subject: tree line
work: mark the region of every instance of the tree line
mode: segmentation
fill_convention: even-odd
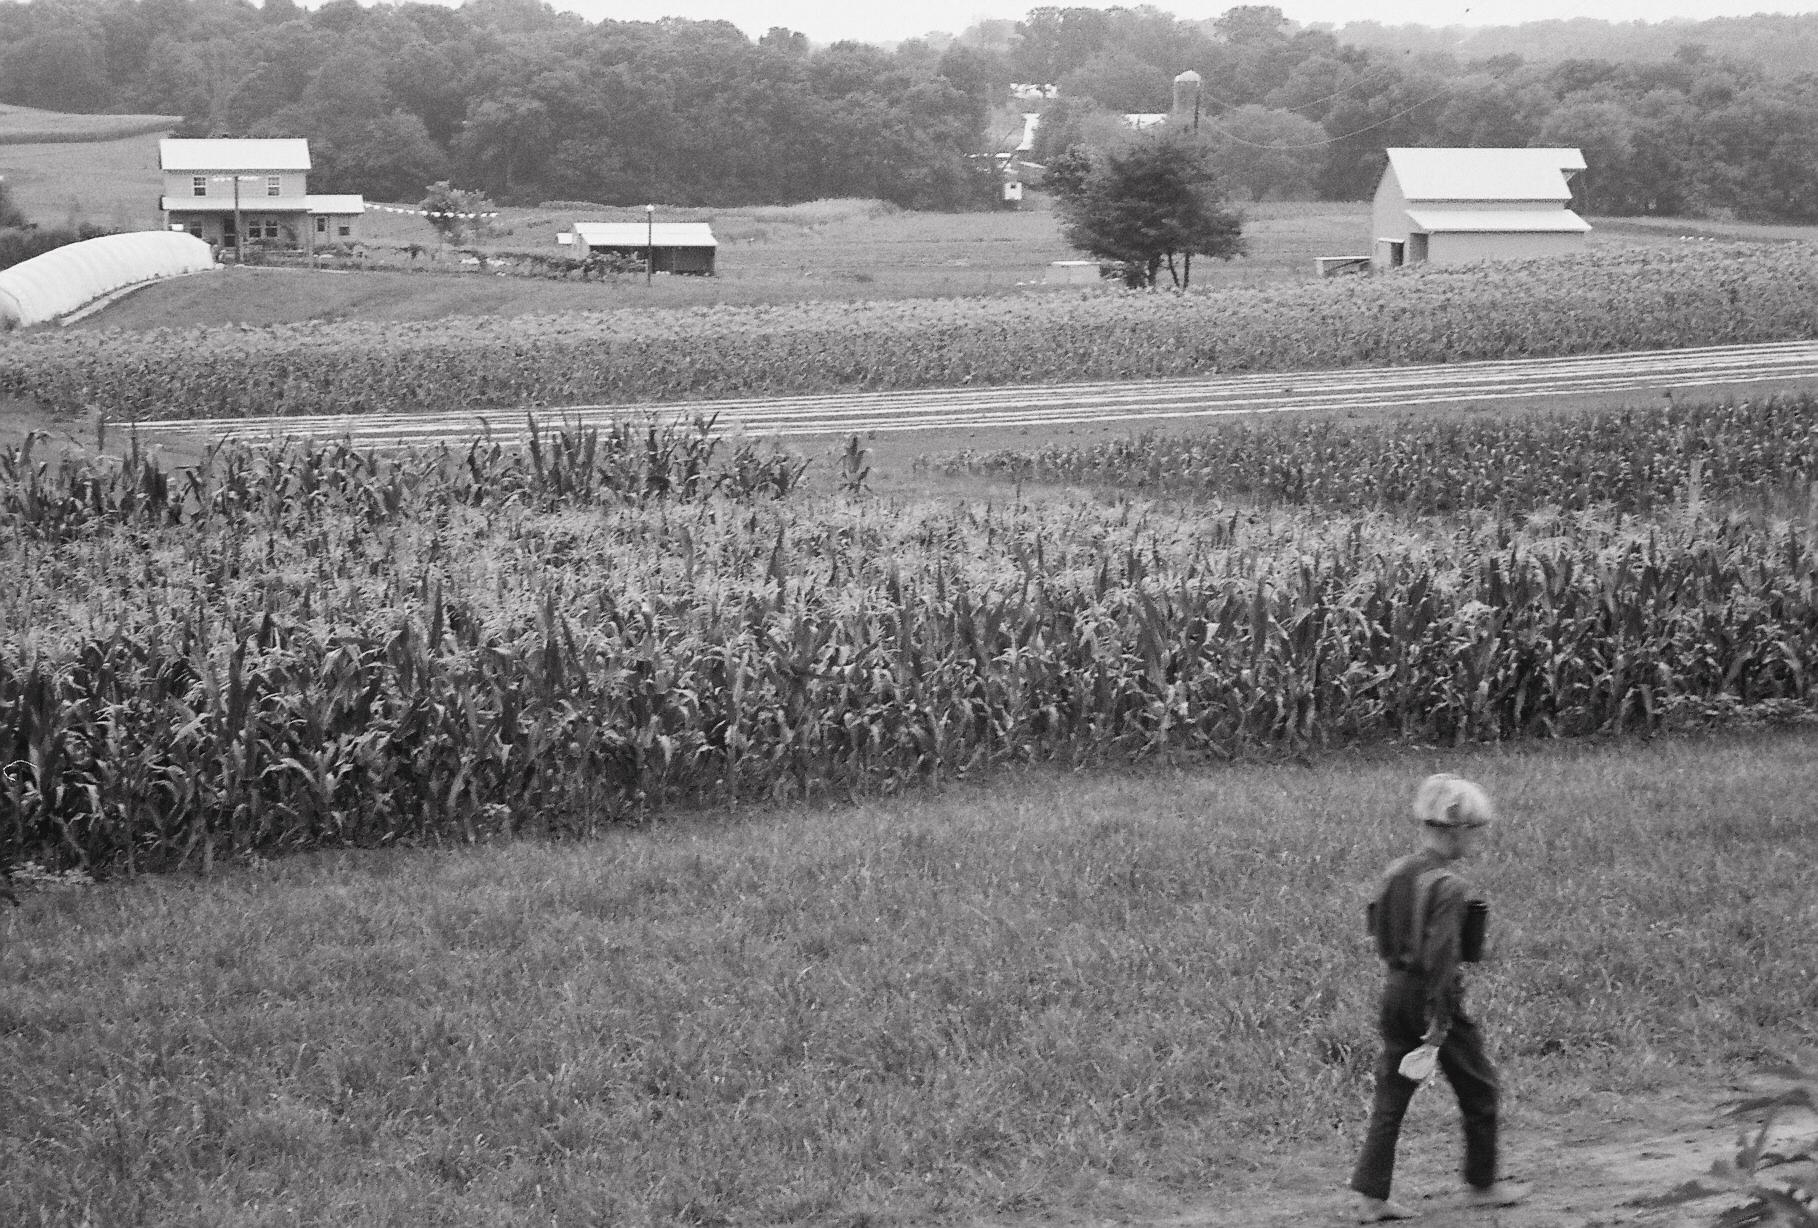
[[[802,34],[779,28],[754,41],[728,22],[589,22],[537,0],[472,0],[457,10],[423,2],[373,6],[335,0],[308,12],[287,0],[51,0],[0,4],[0,101],[66,111],[180,114],[182,136],[303,136],[311,141],[311,190],[359,192],[378,200],[417,200],[428,184],[447,179],[504,203],[568,200],[718,205],[861,196],[919,208],[964,208],[992,198],[996,174],[975,158],[995,91],[968,52],[916,43],[888,50],[849,42],[814,49]]]
[[[1016,145],[1024,109],[1043,111],[1032,160],[1044,165],[1074,146],[1115,146],[1129,114],[1168,111],[1173,77],[1189,67],[1202,75],[1199,130],[1226,185],[1236,197],[1361,199],[1374,190],[1388,145],[1579,145],[1590,164],[1583,207],[1600,214],[1727,215],[1760,220],[1818,221],[1818,77],[1739,54],[1733,28],[1713,51],[1692,26],[1667,58],[1528,60],[1507,52],[1477,59],[1410,46],[1349,44],[1329,29],[1298,27],[1271,5],[1240,5],[1209,21],[1182,20],[1154,7],[1037,7],[1021,21],[993,21],[884,48],[845,41],[822,47],[780,26],[755,39],[725,21],[589,22],[541,0],[469,0],[459,8],[333,0],[308,12],[287,0],[11,0],[0,4],[0,101],[62,111],[180,114],[180,135],[303,136],[311,139],[314,190],[359,192],[378,200],[418,200],[426,185],[445,180],[507,204],[559,200],[723,206],[863,195],[917,208],[986,207],[998,197],[993,155]],[[1054,87],[1014,102],[1012,84]]]
[[[1530,62],[1513,53],[1465,61],[1452,54],[1346,45],[1328,30],[1295,27],[1273,6],[1248,5],[1205,23],[1181,23],[1149,9],[1038,8],[1017,26],[1010,52],[1018,70],[1057,85],[1037,133],[1035,160],[1053,159],[1071,146],[1115,143],[1123,114],[1167,111],[1174,74],[1189,67],[1203,76],[1198,127],[1231,189],[1250,198],[1362,199],[1374,191],[1387,147],[1577,146],[1588,162],[1579,208],[1612,215],[1725,216],[1818,223],[1818,74],[1778,72],[1685,40],[1666,58],[1623,60],[1568,58]],[[1818,14],[1806,20],[1818,38]],[[1763,28],[1784,31],[1784,18]]]

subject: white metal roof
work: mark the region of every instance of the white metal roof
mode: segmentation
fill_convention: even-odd
[[[42,323],[69,313],[114,290],[163,277],[201,271],[213,267],[214,259],[208,244],[185,233],[150,231],[108,235],[63,246],[0,271],[0,318],[26,325]]]
[[[652,225],[645,222],[576,222],[573,227],[574,233],[589,247],[640,248],[650,245],[662,247],[718,247],[708,222],[657,222]]]
[[[228,138],[196,139],[166,138],[159,141],[161,169],[168,172],[199,173],[212,171],[259,172],[307,171],[311,168],[307,139],[299,138]]]
[[[1593,229],[1590,224],[1570,210],[1454,210],[1421,209],[1407,211],[1414,230],[1431,233],[1584,233]]]
[[[331,214],[338,215],[363,214],[366,208],[363,196],[358,194],[311,194],[306,197],[308,211],[313,214]]]
[[[1447,201],[1498,200],[1567,201],[1571,196],[1565,174],[1586,169],[1584,157],[1577,148],[1514,149],[1510,148],[1391,148],[1386,151],[1403,196],[1409,201],[1432,200]]]

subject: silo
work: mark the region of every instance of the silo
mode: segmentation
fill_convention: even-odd
[[[1196,71],[1186,70],[1174,78],[1172,88],[1172,118],[1177,123],[1197,130],[1198,124],[1202,78]]]

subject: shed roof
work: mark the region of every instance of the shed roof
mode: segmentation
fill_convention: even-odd
[[[1587,168],[1582,152],[1575,148],[1544,148],[1522,149],[1500,148],[1389,148],[1386,153],[1403,195],[1408,201],[1431,200],[1461,201],[1482,200],[1562,201],[1571,199],[1566,174]]]
[[[683,247],[718,247],[708,222],[658,222],[653,225],[643,222],[576,222],[573,227],[574,232],[588,247],[627,248],[642,248],[648,245],[670,248]]]
[[[1591,224],[1570,210],[1469,210],[1416,209],[1407,211],[1414,230],[1432,233],[1583,233],[1592,230]]]
[[[163,171],[186,173],[218,171],[256,172],[308,171],[311,166],[307,140],[302,138],[222,138],[200,139],[166,138],[159,141],[160,165]]]

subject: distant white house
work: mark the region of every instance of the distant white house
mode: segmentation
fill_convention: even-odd
[[[318,246],[357,241],[359,220],[367,210],[362,196],[346,194],[309,194],[306,181],[311,165],[307,139],[295,138],[167,139],[159,141],[160,168],[165,182],[160,204],[168,229],[184,231],[217,246],[235,247],[239,242],[313,251]]]
[[[1570,209],[1572,176],[1587,169],[1584,157],[1577,148],[1388,148],[1388,163],[1374,197],[1372,265],[1379,269],[1419,263],[1454,264],[1487,259],[1514,259],[1581,252],[1591,225]]]
[[[558,241],[570,247],[573,255],[580,259],[597,252],[627,256],[642,260],[649,253],[652,271],[685,274],[713,275],[718,244],[708,222],[635,222],[575,222],[568,235],[558,235]]]

